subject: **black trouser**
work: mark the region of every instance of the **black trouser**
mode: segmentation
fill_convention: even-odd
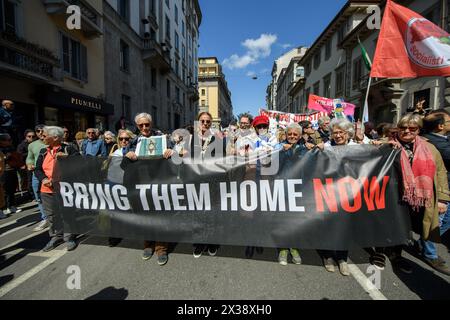
[[[74,241],[78,235],[74,234],[67,234],[69,233],[64,234],[63,229],[63,222],[61,216],[58,214],[55,215],[54,208],[54,201],[56,201],[54,194],[45,193],[41,193],[41,198],[44,210],[47,216],[47,219],[49,223],[50,228],[49,229],[49,235],[52,240]]]
[[[8,170],[4,172],[4,180],[5,200],[6,208],[10,208],[11,206],[15,206],[16,203],[15,198],[15,194],[17,189],[18,183],[17,171],[15,170]]]

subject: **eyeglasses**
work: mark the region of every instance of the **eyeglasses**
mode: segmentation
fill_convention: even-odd
[[[337,132],[333,132],[332,135],[337,136],[342,136],[347,134],[347,132],[343,131],[339,131]]]
[[[41,129],[36,130],[37,133],[40,133],[44,131]]]
[[[138,124],[138,127],[141,128],[147,127],[150,128],[151,124],[149,123],[141,123],[143,124]]]
[[[268,126],[264,124],[260,124],[262,125],[257,125],[256,127],[257,129],[261,129],[268,128]]]
[[[211,120],[201,120],[199,121],[203,124],[211,124]]]
[[[418,127],[399,127],[399,130],[402,131],[406,131],[407,129],[411,132],[416,132],[420,130],[420,128]]]
[[[119,141],[130,141],[130,138],[127,137],[123,138],[125,137],[121,137],[120,136]]]
[[[95,134],[95,132],[87,132],[87,134]]]
[[[35,138],[37,136],[33,135],[29,135],[29,136],[26,137],[28,138]]]
[[[240,125],[243,126],[241,125],[247,126],[251,124],[246,122],[241,122]]]

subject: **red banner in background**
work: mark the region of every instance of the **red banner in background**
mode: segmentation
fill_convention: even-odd
[[[312,122],[317,122],[321,116],[326,116],[329,114],[322,112],[316,112],[309,114],[300,114],[286,113],[272,110],[260,109],[260,115],[264,115],[272,119],[281,124],[299,123],[306,120]]]

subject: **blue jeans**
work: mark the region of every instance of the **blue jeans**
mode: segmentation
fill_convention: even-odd
[[[425,241],[421,239],[420,241],[421,241],[423,256],[429,259],[433,260],[438,258],[436,247],[434,243],[430,241]],[[439,216],[440,222],[440,234],[441,236],[450,229],[450,204],[447,209],[446,213]]]
[[[41,214],[41,219],[43,220],[47,219],[47,217],[43,209],[42,203],[40,195],[40,187],[41,185],[39,181],[36,177],[34,173],[33,172],[32,179],[32,187],[35,198],[38,204],[38,207]]]

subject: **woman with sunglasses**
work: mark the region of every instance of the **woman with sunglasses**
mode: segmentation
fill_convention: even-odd
[[[113,184],[123,184],[123,177],[124,171],[120,166],[122,158],[126,155],[130,141],[136,137],[131,131],[127,130],[119,130],[117,141],[117,143],[112,146],[108,161],[108,172],[107,179],[108,183]],[[114,238],[110,237],[108,240],[110,247],[115,247],[120,243],[122,239],[118,238]]]
[[[447,205],[450,200],[446,168],[441,155],[434,145],[418,135],[423,126],[422,116],[417,114],[406,114],[397,124],[398,132],[390,144],[401,150],[400,161],[400,166],[402,174],[402,188],[403,199],[409,208],[413,231],[421,236],[424,241],[440,242],[439,214],[445,214]],[[405,273],[412,273],[412,268],[406,259],[401,256],[403,245],[387,248],[384,251],[391,261],[393,267]],[[384,268],[384,258],[372,262],[376,267]],[[379,247],[376,252],[380,253]]]
[[[216,156],[216,147],[219,146],[222,150],[222,155],[225,155],[226,149],[224,142],[221,138],[216,136],[211,129],[213,117],[209,112],[201,112],[197,119],[197,126],[194,133],[194,136],[191,140],[191,151],[193,151],[192,157],[196,157],[200,156],[203,160],[206,157],[212,157]],[[194,244],[193,254],[194,258],[199,258],[202,256],[203,252],[207,250],[210,256],[216,256],[219,246],[210,244]]]

